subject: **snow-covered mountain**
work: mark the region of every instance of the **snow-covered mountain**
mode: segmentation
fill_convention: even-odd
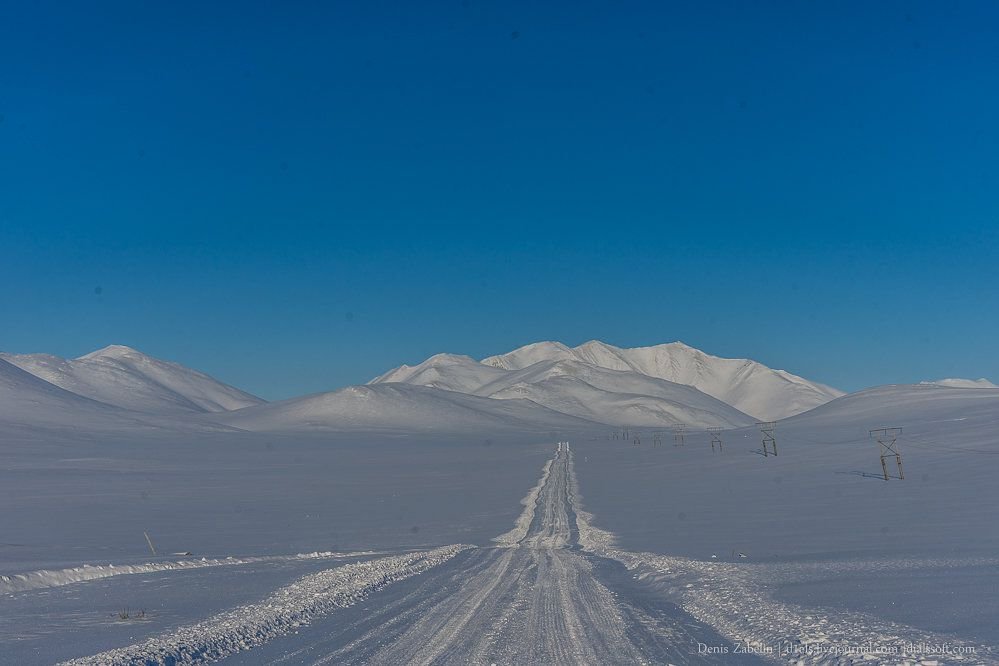
[[[527,399],[556,411],[603,424],[626,426],[664,427],[679,423],[700,427],[715,426],[733,427],[752,422],[752,418],[729,405],[694,388],[628,370],[614,370],[577,360],[540,360],[519,369],[509,369],[478,362],[468,356],[438,354],[415,366],[401,366],[373,380],[372,385],[395,382],[443,389],[496,399]]]
[[[600,425],[549,409],[526,400],[496,400],[437,388],[400,383],[381,383],[373,385],[349,387],[336,391],[265,404],[214,416],[214,420],[245,430],[275,432],[288,432],[322,430],[341,431],[478,432],[485,435],[496,432],[591,431]]]
[[[920,382],[920,384],[927,385],[935,385],[956,388],[999,388],[996,384],[984,378],[976,380],[957,378],[947,378],[938,380]]]
[[[56,435],[88,438],[109,433],[192,432],[211,432],[232,429],[207,420],[175,418],[176,414],[139,412],[115,406],[74,393],[34,375],[0,357],[0,434],[7,436],[47,437]]]
[[[439,354],[415,366],[401,366],[370,382],[403,382],[498,398],[525,397],[561,411],[614,424],[659,425],[681,422],[690,424],[727,426],[743,423],[749,418],[776,420],[809,410],[843,394],[837,390],[781,370],[774,370],[752,360],[718,358],[678,342],[650,347],[624,349],[593,340],[573,349],[559,342],[539,342],[478,362],[466,356]],[[622,399],[630,407],[621,410]]]
[[[219,381],[205,374],[176,363],[156,359],[126,346],[112,345],[75,359],[65,359],[47,354],[0,354],[1,359],[51,384],[73,393],[102,403],[140,412],[157,414],[217,412],[241,408],[262,403],[261,399]]]
[[[610,369],[634,372],[694,387],[756,418],[775,420],[806,411],[843,394],[836,389],[805,379],[782,370],[774,370],[752,360],[722,358],[710,355],[680,342],[637,348],[620,348],[598,341],[591,341],[572,349],[560,343],[546,342],[528,345],[509,353],[484,359],[481,363],[501,368],[516,369],[543,359],[558,360],[571,359]]]

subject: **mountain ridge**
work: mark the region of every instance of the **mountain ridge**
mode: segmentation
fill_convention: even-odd
[[[593,368],[632,373],[693,388],[751,417],[766,420],[777,420],[807,411],[844,394],[837,389],[804,378],[784,370],[776,370],[749,359],[730,359],[710,355],[680,341],[645,347],[620,348],[598,340],[591,340],[573,348],[556,341],[545,341],[528,344],[506,353],[487,357],[477,362],[469,356],[438,354],[414,366],[398,366],[369,382],[401,381],[481,394],[484,377],[492,377],[491,381],[502,381],[503,373],[517,372],[540,363],[581,363]]]
[[[26,372],[57,387],[104,404],[144,413],[207,413],[232,410],[263,403],[262,399],[220,381],[204,373],[174,362],[158,359],[124,345],[111,345],[73,359],[66,359],[50,354],[13,354],[0,352],[0,358]]]

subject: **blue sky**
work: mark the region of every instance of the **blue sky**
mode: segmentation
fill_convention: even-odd
[[[595,338],[626,347],[680,339],[714,354],[750,357],[844,389],[946,376],[999,376],[999,45],[991,32],[999,20],[996,3],[834,3],[455,2],[435,3],[9,3],[0,24],[0,350],[77,355],[114,342],[199,368],[270,399],[362,382],[392,366],[443,351],[485,356],[544,338],[575,344]]]

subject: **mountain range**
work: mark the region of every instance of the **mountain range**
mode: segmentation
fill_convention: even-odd
[[[754,424],[758,420],[781,420],[852,398],[833,388],[751,360],[714,357],[680,342],[628,349],[593,340],[573,348],[557,342],[540,342],[480,360],[456,354],[437,354],[414,366],[401,365],[362,385],[270,403],[183,365],[160,360],[128,347],[113,345],[71,360],[47,354],[0,354],[0,423],[19,428],[118,430],[139,427],[277,432],[378,430],[388,432],[424,431],[485,432],[512,431],[580,431],[624,427],[666,430],[675,426],[736,428]],[[947,379],[920,384],[948,391],[996,388],[986,380]]]
[[[655,413],[663,415],[660,424],[706,422],[699,409],[712,413],[721,421],[710,425],[730,425],[747,419],[777,420],[808,410],[838,397],[844,392],[781,370],[774,370],[752,360],[715,357],[680,342],[627,349],[594,340],[572,348],[557,342],[536,343],[477,362],[467,356],[437,355],[416,366],[401,366],[376,378],[370,383],[403,382],[499,398],[516,396],[529,397],[547,405],[572,403],[584,406],[592,414],[600,410],[601,396],[593,391],[630,395],[634,412],[642,412],[647,417],[634,421],[612,408],[623,424],[650,425],[648,415]],[[669,402],[678,402],[692,411],[677,410]]]

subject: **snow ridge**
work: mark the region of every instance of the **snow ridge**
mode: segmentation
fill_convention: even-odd
[[[350,606],[375,591],[444,563],[473,546],[451,545],[432,550],[350,564],[306,576],[292,584],[279,589],[261,602],[238,607],[217,616],[133,645],[104,652],[97,655],[62,662],[68,666],[111,666],[135,664],[194,664],[215,661],[262,644],[295,630],[339,608]]]
[[[144,573],[198,569],[210,567],[239,565],[257,563],[302,560],[337,559],[377,554],[372,551],[345,553],[330,551],[317,552],[280,556],[264,556],[240,558],[231,557],[223,558],[208,558],[125,565],[87,565],[59,570],[41,570],[11,575],[0,575],[0,594],[9,594],[30,590],[48,588],[103,579],[115,576]]]

